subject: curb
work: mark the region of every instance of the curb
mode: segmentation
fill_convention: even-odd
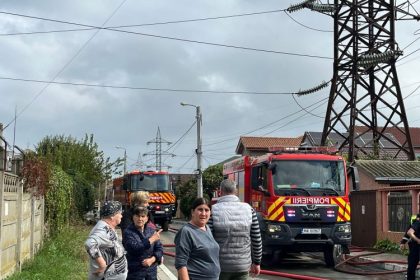
[[[392,271],[407,270],[407,265],[392,263],[378,263],[373,265],[375,266],[382,269]],[[359,257],[359,259],[365,262],[370,262],[379,261],[376,259],[374,259],[366,257]],[[420,276],[420,272],[418,269],[416,272],[416,277]]]
[[[178,219],[174,219],[173,218],[172,223],[179,224],[185,224],[189,222],[186,220]]]
[[[158,279],[161,280],[177,280],[177,277],[163,264],[162,264],[158,266],[158,270],[157,275],[158,273]]]

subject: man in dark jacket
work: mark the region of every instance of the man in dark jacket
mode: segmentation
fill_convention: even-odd
[[[407,244],[410,239],[410,237],[408,235],[408,231],[411,227],[412,224],[417,221],[420,221],[420,216],[419,214],[417,215],[412,215],[409,222],[410,223],[405,232],[405,233],[400,242],[400,250],[406,249],[405,248],[405,244]]]
[[[409,280],[414,280],[416,277],[416,269],[419,261],[420,247],[420,221],[415,221],[411,226],[407,233],[410,239],[409,244],[409,249],[410,247],[408,259],[407,278]],[[420,213],[416,215],[418,216],[416,217],[420,217]]]

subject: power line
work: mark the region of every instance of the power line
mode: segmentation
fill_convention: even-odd
[[[297,100],[295,96],[296,95],[292,95],[293,99],[298,106],[304,111],[306,112],[306,113],[318,118],[323,118],[323,116],[320,116],[312,113],[312,112],[305,110],[307,109],[300,105],[300,104]]]
[[[308,29],[320,32],[330,33],[334,32],[331,30],[326,30],[318,29],[308,26],[304,24],[303,24],[295,19],[286,11],[284,11],[285,14],[296,23],[299,25],[300,25]]]
[[[195,120],[193,123],[181,137],[170,146],[167,148],[165,152],[167,152],[171,149],[175,147],[175,146],[179,143],[177,142],[182,143],[181,139],[182,141],[184,138],[191,130],[194,126],[195,126],[196,122]]]
[[[291,95],[297,92],[268,92],[246,91],[224,91],[208,90],[186,89],[161,88],[141,87],[123,86],[111,85],[95,84],[81,83],[69,82],[51,81],[32,79],[17,78],[13,77],[8,77],[0,76],[0,80],[8,80],[24,82],[42,83],[51,84],[65,85],[76,86],[93,87],[104,88],[121,89],[134,90],[157,91],[178,92],[201,93],[210,93],[233,94],[248,94],[271,95]]]
[[[245,133],[241,133],[238,135],[246,135],[250,134],[259,130],[261,130],[270,126],[285,119],[304,111],[304,109],[301,109],[297,111],[286,116],[282,117],[263,126],[247,132]],[[223,140],[207,144],[203,145],[206,146],[211,146],[222,143],[237,139],[238,134],[234,137]],[[304,108],[307,109],[315,105],[324,101],[329,98],[324,98]],[[325,102],[320,105],[318,106],[320,106],[326,103]],[[317,108],[316,106],[315,110]]]
[[[5,129],[12,123],[29,107],[33,104],[38,97],[42,95],[44,91],[48,88],[50,84],[54,82],[64,71],[76,58],[81,52],[98,33],[99,33],[100,29],[98,29],[82,46],[60,70],[56,73],[51,81],[45,81],[46,85],[40,90],[28,104],[23,107],[23,109],[18,112],[15,116],[4,128]],[[104,25],[110,20],[121,7],[127,0],[123,0],[118,6],[105,21],[103,24]]]
[[[189,157],[190,158],[186,160],[181,166],[182,167],[177,168],[178,171],[182,169],[189,161],[191,161],[192,158],[195,157],[195,153],[193,154]]]
[[[179,41],[184,42],[222,47],[229,48],[268,53],[272,53],[286,55],[311,58],[326,59],[332,60],[334,58],[323,56],[306,54],[271,50],[256,48],[240,46],[209,42],[202,41],[183,38],[174,37],[143,33],[112,28],[101,27],[90,25],[58,20],[32,16],[24,15],[15,13],[5,12],[0,11],[0,13],[5,14],[16,16],[25,17],[41,20],[49,21],[53,22],[73,25],[85,27],[94,28],[100,30],[106,30],[125,33],[129,34],[133,34],[142,36],[162,39]]]
[[[127,28],[136,27],[153,26],[160,25],[175,24],[193,22],[215,20],[231,18],[251,16],[258,15],[283,12],[287,9],[278,9],[276,10],[264,11],[258,12],[254,12],[238,14],[222,16],[208,17],[203,18],[189,19],[169,21],[139,24],[127,25],[112,26],[102,27],[105,29],[112,29]],[[0,36],[30,35],[35,34],[62,33],[62,32],[87,31],[97,29],[97,27],[90,27],[88,28],[71,29],[61,30],[37,31],[32,32],[8,33],[0,34]],[[26,17],[39,20],[46,20],[50,21],[50,19],[39,17],[35,17],[18,14],[9,13],[9,15],[17,16]],[[71,24],[73,23],[61,21],[52,20],[55,22],[67,24]],[[3,13],[7,14],[7,12],[0,12]]]

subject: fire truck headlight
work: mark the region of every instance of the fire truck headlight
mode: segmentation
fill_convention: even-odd
[[[281,226],[279,225],[273,224],[269,224],[267,228],[269,233],[281,232],[282,230]]]
[[[167,207],[163,210],[165,210],[165,212],[169,212],[170,208],[169,210],[169,207]]]
[[[338,226],[337,231],[340,232],[347,233],[351,233],[351,226],[348,224],[344,224],[346,225],[342,225]]]

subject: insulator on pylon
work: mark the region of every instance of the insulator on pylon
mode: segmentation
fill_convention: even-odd
[[[322,13],[334,13],[335,11],[335,5],[327,4],[320,4],[314,3],[310,3],[306,5],[309,9]]]
[[[361,56],[357,65],[368,68],[372,66],[374,66],[380,63],[384,63],[389,61],[390,59],[400,57],[398,56],[402,55],[402,51],[397,50],[399,51],[387,51],[382,53],[376,54],[366,54]]]
[[[308,5],[313,3],[314,2],[316,1],[314,0],[306,0],[298,4],[291,5],[287,10],[290,14],[291,13],[304,8]]]
[[[299,96],[306,95],[320,90],[328,86],[329,82],[321,81],[323,82],[319,85],[309,89],[305,90],[299,90],[296,94]]]

